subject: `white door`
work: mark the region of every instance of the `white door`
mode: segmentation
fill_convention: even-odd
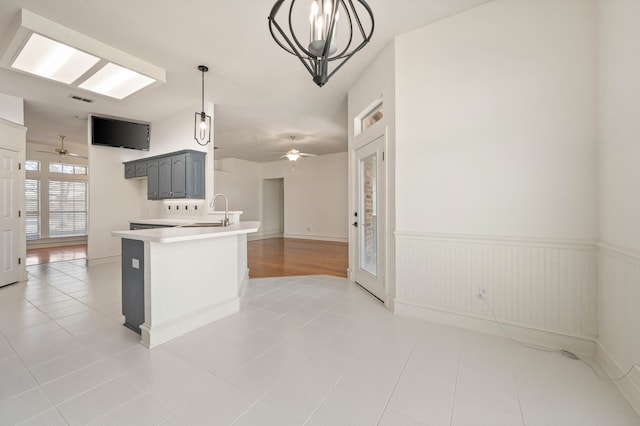
[[[25,188],[19,188],[19,154],[18,152],[0,148],[0,246],[1,250],[0,255],[0,287],[15,282],[19,281],[19,238],[21,234],[19,231],[20,222],[19,217],[19,191]]]
[[[385,177],[383,162],[385,137],[382,135],[355,151],[356,163],[356,194],[357,204],[353,224],[357,229],[356,247],[357,259],[357,266],[354,272],[354,280],[375,296],[384,302],[386,298],[384,278],[384,263],[385,195],[384,191]]]

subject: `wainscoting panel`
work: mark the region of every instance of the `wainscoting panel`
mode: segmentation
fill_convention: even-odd
[[[479,236],[396,232],[397,253],[396,303],[470,316],[481,319],[492,319],[491,309],[500,322],[568,336],[594,340],[597,335],[596,245],[592,242],[536,239],[489,237]],[[478,297],[480,287],[486,290],[486,303]]]
[[[632,365],[636,365],[635,369],[626,380],[617,383],[620,388],[636,410],[640,413],[640,369],[638,365],[640,361],[640,255],[621,248],[600,244],[598,263],[598,308],[599,322],[598,357],[611,376],[622,376]]]

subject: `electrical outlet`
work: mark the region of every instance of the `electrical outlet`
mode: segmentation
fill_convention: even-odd
[[[486,300],[486,295],[487,291],[486,288],[482,287],[479,287],[478,292],[478,297],[483,300]]]

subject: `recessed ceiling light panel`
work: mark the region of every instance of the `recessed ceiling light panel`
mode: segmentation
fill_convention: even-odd
[[[28,73],[55,80],[67,84],[71,84],[95,65],[101,59],[64,44],[42,36],[36,33],[32,33],[27,42],[11,66],[11,67]]]
[[[0,42],[0,67],[20,71],[121,100],[143,88],[156,86],[166,82],[166,71],[127,53],[22,8]]]
[[[118,99],[122,99],[155,82],[156,80],[131,70],[112,63],[108,63],[79,86],[80,88]]]

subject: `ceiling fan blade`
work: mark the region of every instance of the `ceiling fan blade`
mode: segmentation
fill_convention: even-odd
[[[79,154],[73,153],[69,153],[69,152],[65,155],[78,158],[87,159],[87,157],[85,156],[83,156]]]
[[[314,157],[318,156],[316,154],[304,153],[301,152],[297,154],[303,157]]]
[[[59,154],[55,152],[47,151],[42,151],[39,150],[35,152],[43,153],[51,155],[59,156]]]

